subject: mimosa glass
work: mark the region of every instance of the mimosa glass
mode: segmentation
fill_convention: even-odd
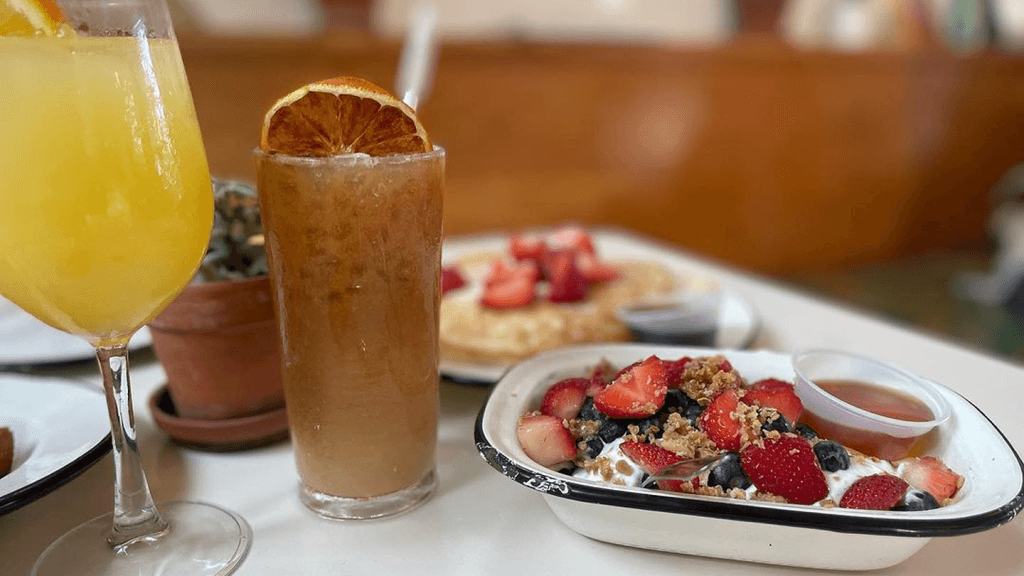
[[[209,504],[186,502],[154,505],[137,450],[128,368],[127,344],[131,336],[165,307],[191,279],[206,249],[212,224],[213,200],[209,174],[191,97],[164,0],[58,0],[66,22],[58,35],[0,36],[0,155],[9,161],[0,162],[0,293],[44,322],[81,337],[94,345],[104,382],[111,425],[115,474],[114,511],[69,531],[45,550],[32,574],[228,574],[247,555],[252,530],[240,516]]]

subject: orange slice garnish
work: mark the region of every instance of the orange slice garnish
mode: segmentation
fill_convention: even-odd
[[[300,156],[321,157],[355,153],[363,153],[374,156],[428,152],[433,149],[428,136],[411,108],[383,89],[367,81],[349,77],[341,77],[308,84],[279,100],[266,115],[263,125],[260,146],[264,152]]]
[[[64,19],[60,9],[52,0],[0,0],[0,36],[31,36],[39,34],[50,35],[55,35]]]

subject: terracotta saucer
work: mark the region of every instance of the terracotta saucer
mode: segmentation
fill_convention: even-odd
[[[249,449],[273,443],[286,439],[289,431],[285,407],[250,416],[229,419],[211,420],[186,419],[178,416],[165,385],[156,390],[149,399],[149,407],[159,428],[166,432],[177,443],[191,447],[207,450],[225,451]]]

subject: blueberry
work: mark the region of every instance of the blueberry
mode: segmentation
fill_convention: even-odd
[[[709,472],[707,482],[708,486],[720,486],[725,490],[729,490],[733,488],[746,489],[751,485],[751,481],[744,472],[741,466],[740,459],[740,454],[737,452],[729,452],[720,463]]]
[[[577,419],[580,420],[596,421],[602,423],[608,420],[608,417],[597,409],[595,405],[592,397],[587,397],[578,414]]]
[[[625,422],[609,419],[608,418],[601,426],[597,433],[601,440],[607,443],[611,442],[616,439],[621,437],[628,432]]]
[[[817,433],[810,427],[805,424],[796,424],[795,432],[807,439],[810,440],[817,438]]]
[[[672,408],[676,407],[685,409],[686,407],[698,404],[686,394],[686,393],[679,389],[668,389],[665,400],[664,405],[665,408]]]
[[[704,409],[705,408],[698,404],[694,404],[683,409],[682,414],[690,422],[691,426],[696,427],[698,420]]]
[[[906,511],[920,511],[938,508],[939,504],[932,494],[924,490],[912,489],[907,491],[900,503],[894,506],[893,510]]]
[[[634,424],[638,426],[640,435],[646,434],[649,428],[656,427],[659,432],[654,434],[657,436],[660,432],[662,425],[659,416],[656,414],[645,419],[632,421],[630,424]]]
[[[592,398],[588,397],[582,406],[577,416],[577,420],[595,421],[599,423],[599,428],[597,433],[598,437],[606,443],[610,442],[622,436],[627,432],[626,421],[613,420],[596,408]]]
[[[840,445],[832,441],[825,440],[817,443],[812,447],[822,469],[828,472],[834,472],[847,469],[850,465],[850,458],[848,452]]]
[[[596,436],[586,439],[586,450],[585,454],[587,458],[594,459],[600,454],[605,444],[603,440]]]
[[[703,410],[699,403],[691,398],[684,392],[678,389],[671,389],[667,392],[664,408],[679,413],[689,420],[692,426],[697,426],[697,419]]]
[[[786,433],[791,431],[791,426],[788,420],[780,413],[776,412],[769,415],[762,425],[761,429],[764,434],[770,431],[776,431],[780,433]]]

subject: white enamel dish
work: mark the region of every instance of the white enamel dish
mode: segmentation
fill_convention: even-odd
[[[11,472],[0,478],[0,515],[9,512],[40,498],[71,480],[90,467],[111,449],[110,427],[104,394],[98,386],[77,380],[15,374],[0,374],[0,426],[11,429],[14,443],[14,458]]]
[[[603,358],[620,367],[653,354],[666,359],[722,353],[747,381],[770,377],[793,380],[791,356],[769,352],[754,352],[625,344],[569,347],[541,354],[512,367],[496,385],[478,417],[474,434],[479,452],[492,467],[514,481],[541,493],[554,514],[570,528],[593,539],[624,545],[671,552],[755,562],[826,569],[867,570],[892,566],[909,558],[934,537],[952,537],[991,529],[1010,521],[1024,506],[1024,464],[999,430],[971,403],[946,387],[937,387],[952,407],[952,416],[943,424],[929,453],[940,458],[966,479],[955,502],[939,509],[917,512],[867,511],[749,501],[671,493],[648,489],[614,486],[569,476],[538,465],[526,456],[515,437],[519,415],[537,408],[547,386],[561,378],[583,374]]]

